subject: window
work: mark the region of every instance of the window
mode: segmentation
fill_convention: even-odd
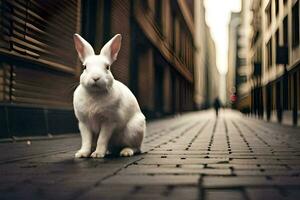
[[[299,71],[297,72],[298,76],[295,74],[294,78],[295,88],[295,93],[296,93],[298,94],[293,96],[296,97],[297,97],[298,101],[297,107],[299,111],[300,107],[300,73]]]
[[[243,75],[242,75],[240,76],[239,77],[239,83],[243,83],[247,82],[247,76]]]
[[[288,84],[286,90],[287,88],[287,98],[284,98],[283,96],[283,108],[286,110],[292,110],[292,108],[293,98],[292,98],[294,94],[293,93],[293,75],[290,75],[288,79],[287,77],[287,80],[282,80],[284,81],[288,82],[286,83]],[[285,89],[284,87],[283,89]]]
[[[149,8],[149,4],[148,0],[143,0],[145,1],[140,1],[142,5],[142,7],[144,10],[148,10]]]
[[[297,3],[293,6],[292,13],[292,43],[293,47],[297,47],[299,44],[299,1],[297,1]]]
[[[270,3],[267,7],[265,12],[267,16],[266,16],[268,21],[267,22],[268,25],[270,25],[272,21],[272,1],[270,1]]]
[[[272,40],[271,38],[267,44],[267,66],[269,69],[272,65],[272,59],[273,61],[272,56]]]
[[[287,15],[284,19],[283,24],[283,41],[284,39],[283,43],[284,41],[284,46],[287,47],[288,47],[288,17]]]
[[[162,2],[163,1],[159,0],[155,2],[155,16],[156,22],[159,28],[161,29],[162,27]]]
[[[173,11],[171,11],[171,22],[170,27],[171,25],[171,31],[169,39],[170,37],[170,43],[173,51],[175,51],[175,41],[176,35],[175,31],[176,31],[175,15]]]
[[[180,37],[181,33],[180,28],[180,23],[178,18],[176,16],[175,18],[175,22],[174,27],[175,31],[174,35],[175,33],[174,42],[175,52],[178,57],[180,56]]]
[[[275,0],[275,7],[276,11],[275,9],[276,13],[276,17],[277,16],[279,12],[280,2],[279,0]]]
[[[276,39],[275,43],[276,41],[275,45],[276,49],[275,48],[276,54],[279,52],[277,52],[280,45],[280,40],[279,36],[280,38],[279,34],[279,30],[277,30],[275,34],[275,41]]]
[[[246,66],[246,58],[242,57],[240,57],[239,60],[239,65],[242,66]]]
[[[276,41],[276,47],[277,49],[280,45],[279,42],[280,44],[279,31],[280,30],[277,30],[275,35]]]

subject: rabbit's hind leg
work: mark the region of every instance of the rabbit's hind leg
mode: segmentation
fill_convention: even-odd
[[[141,113],[137,113],[129,122],[125,130],[122,143],[123,143],[123,147],[121,151],[120,152],[120,156],[128,157],[141,152],[141,147],[142,143],[146,130],[145,116]]]

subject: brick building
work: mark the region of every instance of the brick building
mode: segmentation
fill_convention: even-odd
[[[72,110],[72,94],[78,83],[81,67],[73,43],[73,34],[78,31],[85,39],[91,43],[98,54],[104,43],[110,39],[114,34],[119,33],[123,35],[122,47],[117,60],[112,67],[114,77],[127,85],[137,97],[143,111],[148,118],[192,110],[194,105],[193,99],[194,87],[193,78],[194,62],[193,56],[194,48],[194,37],[193,0],[187,0],[147,0],[143,1],[123,0],[101,0],[97,1],[89,0],[84,1],[76,0],[72,1],[62,0],[40,1],[28,0],[24,1],[18,0],[12,1],[0,0],[0,123],[0,137],[6,137],[30,135],[42,135],[73,132],[77,132],[77,123]]]
[[[252,1],[252,10],[253,14],[252,27],[252,38],[250,41],[251,48],[248,56],[251,61],[250,69],[251,73],[249,82],[251,85],[251,110],[253,114],[268,120],[281,122],[287,124],[300,124],[300,119],[299,115],[300,107],[300,67],[299,63],[300,59],[299,24],[299,0],[261,0],[257,1]]]

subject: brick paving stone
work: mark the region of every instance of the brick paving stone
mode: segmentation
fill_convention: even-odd
[[[166,186],[162,187],[163,190],[155,192],[155,191],[152,186],[150,187],[145,186],[147,187],[142,187],[137,193],[133,193],[126,199],[147,199],[151,200],[156,199],[166,199],[183,200],[181,199],[188,200],[195,200],[199,199],[199,195],[198,188],[195,186],[179,186],[181,187],[173,186]]]
[[[296,199],[300,199],[300,191],[299,187],[294,187],[286,188],[282,187],[284,188],[280,188],[283,193],[283,195],[288,197],[288,198],[292,200]]]
[[[125,184],[142,185],[197,185],[200,177],[200,175],[117,175],[119,176],[114,176],[109,179],[104,180],[103,183],[104,184],[121,185]]]
[[[205,164],[222,163],[228,163],[229,161],[229,159],[223,158],[218,159],[214,158],[189,158],[183,159],[179,158],[175,159],[170,158],[150,158],[148,159],[144,159],[138,162],[138,164],[145,164],[143,165],[152,164],[161,164],[159,165],[168,164]]]
[[[121,174],[132,174],[136,175],[151,174],[157,175],[158,174],[181,174],[179,175],[186,174],[192,174],[211,175],[231,175],[232,173],[230,169],[213,169],[205,168],[205,169],[198,167],[200,168],[182,166],[180,167],[175,168],[159,167],[154,167],[150,168],[146,166],[147,167],[134,166],[130,166],[121,172]]]
[[[270,170],[260,169],[253,170],[255,169],[247,170],[235,170],[237,169],[233,170],[233,174],[237,175],[238,176],[299,176],[300,174],[300,170],[280,170],[274,169]]]
[[[209,200],[216,200],[220,199],[225,200],[241,200],[246,199],[244,195],[242,190],[238,189],[206,189],[204,192],[204,199]]]
[[[208,176],[203,178],[203,182],[202,183],[204,188],[233,188],[238,187],[257,186],[255,185],[261,186],[265,186],[274,185],[276,184],[272,181],[263,176],[238,176],[230,177],[222,176],[217,177],[213,176]]]
[[[227,163],[229,164],[209,164],[205,167],[209,168],[220,169],[226,168],[239,169],[260,169],[260,167],[258,165],[254,164],[245,165],[241,164],[231,164]]]
[[[126,199],[188,199],[300,199],[300,141],[299,128],[278,125],[246,117],[236,112],[227,110],[221,112],[220,118],[216,119],[213,111],[195,112],[175,117],[152,121],[147,124],[147,134],[143,143],[142,154],[129,158],[108,157],[103,159],[73,159],[74,153],[79,147],[80,141],[79,136],[38,141],[34,139],[29,146],[23,141],[12,143],[0,143],[0,151],[5,153],[0,154],[0,199]]]
[[[279,187],[273,188],[267,187],[259,188],[253,187],[255,188],[246,188],[245,190],[246,196],[247,194],[248,199],[253,200],[263,200],[267,199],[278,200],[295,200],[300,198],[300,193],[299,188],[291,188]]]
[[[300,177],[277,176],[273,176],[270,180],[266,175],[266,177],[262,176],[246,176],[226,177],[227,176],[221,177],[216,177],[210,176],[212,177],[204,177],[203,179],[203,183],[204,187],[213,188],[235,187],[239,187],[246,186],[244,187],[251,186],[287,186],[285,185],[294,186],[299,186],[300,184]]]
[[[177,200],[175,199],[182,200],[195,200],[199,199],[199,192],[197,187],[174,187],[171,192],[168,199]]]
[[[295,169],[300,169],[300,165],[292,165],[290,164],[286,166],[290,167],[288,168]]]
[[[258,166],[262,169],[271,169],[269,170],[273,169],[271,170],[276,169],[290,169],[290,168],[289,166],[288,168],[286,164],[278,165],[270,165],[262,164],[264,165],[260,165]]]
[[[246,191],[246,193],[250,200],[263,200],[267,199],[278,200],[284,200],[289,199],[285,196],[283,196],[277,188],[247,188]]]
[[[197,200],[199,196],[198,189],[196,186],[180,186],[182,187],[157,185],[153,186],[146,185],[140,186],[129,186],[131,187],[125,185],[119,186],[119,192],[111,192],[111,186],[102,185],[102,187],[98,187],[81,196],[77,199],[95,199],[96,196],[99,199],[107,199],[111,200],[124,199],[138,200],[143,199],[149,200],[158,199],[170,199],[174,200],[178,199],[191,200]]]
[[[110,186],[94,187],[90,190],[83,194],[79,194],[77,198],[75,199],[86,200],[93,199],[98,198],[96,199],[101,199],[105,200],[106,199],[113,200],[126,199],[131,193],[135,191],[137,192],[138,190],[135,186],[129,185],[120,185],[122,186],[118,186],[118,190],[116,191],[112,191],[112,187]],[[155,188],[153,188],[153,189],[154,194],[158,194],[156,193],[160,191]]]
[[[277,159],[233,159],[229,162],[232,164],[246,164],[244,165],[253,164],[262,164],[277,165],[281,165],[286,163],[282,161]],[[293,162],[292,162],[293,164],[295,163]]]

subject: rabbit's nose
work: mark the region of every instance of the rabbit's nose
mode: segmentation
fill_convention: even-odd
[[[101,78],[97,77],[93,77],[92,79],[96,82],[97,81]]]

